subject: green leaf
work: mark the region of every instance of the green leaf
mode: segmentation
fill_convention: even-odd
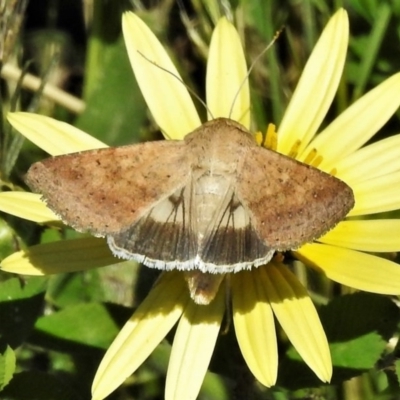
[[[155,271],[145,267],[140,267],[135,261],[124,261],[119,263],[99,268],[89,270],[77,273],[59,274],[51,276],[49,280],[49,288],[47,292],[47,300],[57,307],[62,308],[83,302],[108,302],[128,306],[132,306],[135,297],[140,294],[142,299],[147,294],[158,275]]]
[[[0,390],[2,390],[10,381],[14,373],[16,365],[16,357],[14,352],[11,347],[7,346],[4,352],[0,354]]]
[[[102,72],[97,74],[98,78],[90,93],[85,111],[80,115],[76,122],[77,127],[89,133],[110,145],[118,145],[140,141],[140,130],[147,116],[145,103],[134,77],[127,55],[126,49],[121,37],[118,41],[110,44],[102,43],[101,63],[98,65]]]
[[[373,28],[367,39],[368,45],[368,51],[363,51],[361,61],[357,72],[356,85],[353,95],[353,100],[358,99],[365,91],[366,86],[369,80],[373,68],[377,63],[377,56],[389,24],[392,12],[391,10],[391,6],[382,2],[379,6],[374,15],[373,24]]]
[[[331,383],[340,383],[371,369],[380,358],[385,349],[387,342],[396,330],[400,315],[397,306],[387,297],[380,295],[360,292],[354,294],[342,296],[330,302],[327,306],[321,307],[319,314],[329,342],[334,370],[333,377]],[[316,387],[321,384],[301,359],[297,352],[291,347],[287,353],[287,357],[280,363],[279,384],[288,388],[297,388]]]
[[[28,336],[31,332],[35,322],[42,310],[44,298],[44,291],[46,284],[46,279],[41,277],[31,277],[24,282],[17,278],[12,278],[0,283],[0,336],[13,348],[19,346]]]
[[[17,250],[16,247],[22,245],[21,241],[17,237],[16,233],[14,231],[7,222],[0,218],[0,260],[3,259]]]
[[[394,364],[396,376],[397,376],[399,381],[400,381],[399,376],[400,378],[400,361],[399,359],[395,361]]]
[[[7,280],[0,283],[0,302],[4,302],[20,300],[24,300],[43,293],[46,287],[47,282],[46,278],[40,277],[30,277],[24,280],[17,278],[12,278]]]
[[[366,293],[357,293],[340,297],[321,310],[321,319],[326,331],[331,348],[333,365],[336,367],[368,370],[373,367],[375,363],[380,357],[388,341],[396,330],[399,319],[399,309],[390,298],[376,294]]]
[[[47,294],[47,300],[57,307],[63,308],[84,302],[97,301],[101,301],[103,292],[101,288],[97,269],[82,272],[58,274],[50,277],[49,284],[49,288]]]
[[[39,318],[36,324],[36,330],[41,336],[42,345],[46,346],[51,345],[50,341],[55,340],[68,341],[74,344],[88,346],[101,349],[107,349],[110,344],[119,331],[119,324],[115,321],[120,320],[125,321],[131,314],[132,310],[120,307],[120,317],[116,319],[113,313],[117,307],[108,306],[96,303],[85,303],[71,306],[65,309],[50,315]]]

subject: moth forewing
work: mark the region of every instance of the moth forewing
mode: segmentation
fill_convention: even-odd
[[[49,158],[32,165],[27,174],[26,181],[32,190],[41,193],[48,206],[67,224],[82,232],[89,232],[98,236],[104,236],[124,230],[140,218],[152,206],[170,193],[172,193],[188,179],[190,168],[189,160],[183,142],[173,141],[158,141],[141,144],[87,151]]]
[[[254,148],[245,155],[238,176],[238,196],[247,207],[260,237],[269,246],[277,250],[289,250],[294,249],[321,236],[344,218],[354,205],[354,196],[350,187],[338,179],[317,169],[270,150],[262,148]]]

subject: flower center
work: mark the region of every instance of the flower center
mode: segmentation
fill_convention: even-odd
[[[264,136],[261,132],[257,132],[255,136],[256,140],[259,145],[274,151],[277,151],[278,135],[276,131],[276,127],[274,124],[270,123]],[[304,163],[310,165],[315,168],[319,167],[323,160],[323,156],[318,153],[317,149],[313,148],[315,149],[310,150],[306,156],[302,161]],[[298,160],[298,157],[301,146],[301,140],[297,139],[293,144],[290,150],[287,155],[289,157]],[[337,172],[336,168],[334,168],[328,172],[330,175],[335,176]]]
[[[320,155],[318,155],[318,153],[316,149],[315,148],[311,150],[305,158],[304,161],[304,163],[308,164],[316,168],[320,165],[323,159],[324,158]]]
[[[276,126],[274,124],[270,123],[264,136],[261,132],[257,132],[255,136],[257,143],[261,146],[274,151],[277,151],[277,145],[278,139],[276,130]]]

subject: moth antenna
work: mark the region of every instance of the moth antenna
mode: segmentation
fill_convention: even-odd
[[[158,68],[167,73],[171,75],[181,83],[200,103],[211,116],[213,120],[214,119],[215,119],[211,111],[207,105],[195,91],[191,88],[178,76],[172,72],[165,68],[159,65],[155,62],[154,61],[149,59],[149,58],[139,51],[137,52],[146,60]]]
[[[243,87],[245,83],[249,78],[250,75],[256,64],[260,59],[272,46],[276,41],[284,29],[283,25],[275,34],[271,41],[267,46],[267,47],[262,50],[260,54],[259,53],[250,66],[247,73],[245,77],[241,83],[234,97],[229,113],[229,118],[232,115],[234,106],[239,94]]]

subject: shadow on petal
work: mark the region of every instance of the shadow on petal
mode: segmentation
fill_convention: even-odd
[[[179,323],[174,339],[167,376],[165,396],[166,400],[183,399],[195,399],[198,395],[213,353],[220,328],[225,309],[225,303],[224,290],[220,290],[215,298],[208,306],[195,304],[194,302],[190,301]]]
[[[177,322],[190,299],[182,273],[174,271],[162,275],[148,295],[122,329],[108,350],[101,363],[95,376],[92,388],[93,398],[97,400],[103,399],[112,392],[143,363],[161,341]]]
[[[233,318],[236,335],[241,352],[249,368],[255,377],[264,385],[268,387],[272,386],[276,383],[278,367],[278,354],[277,343],[273,313],[266,291],[266,287],[262,285],[262,280],[260,279],[261,269],[268,266],[255,269],[251,271],[245,271],[231,276],[232,286]]]
[[[25,250],[14,253],[1,262],[1,270],[8,272],[30,275],[45,275],[86,270],[105,266],[122,262],[112,254],[104,239],[94,238],[81,238],[72,240],[65,240],[37,245],[31,247]]]
[[[266,290],[272,308],[276,317],[289,339],[306,363],[323,382],[329,382],[332,375],[332,363],[327,339],[315,307],[310,299],[306,290],[291,271],[283,264],[273,260],[267,267],[262,270],[261,278]]]

